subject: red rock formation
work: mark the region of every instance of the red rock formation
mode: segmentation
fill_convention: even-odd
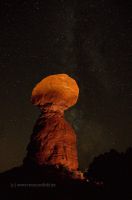
[[[49,76],[41,81],[33,90],[32,95],[32,102],[36,105],[40,107],[42,112],[40,116],[35,125],[33,133],[31,137],[31,140],[28,146],[28,153],[25,161],[32,161],[39,165],[63,165],[68,169],[72,171],[76,171],[78,167],[78,162],[76,144],[76,136],[74,131],[68,122],[64,118],[64,110],[76,103],[78,96],[79,90],[77,85],[75,81],[67,75],[63,74],[58,74],[60,75],[55,75]]]

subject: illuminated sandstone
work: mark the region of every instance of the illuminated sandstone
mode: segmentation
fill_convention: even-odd
[[[32,92],[32,97],[31,99],[33,104],[34,104],[41,107],[48,103],[52,103],[52,104],[60,106],[63,110],[67,109],[67,108],[72,106],[77,102],[79,91],[76,81],[66,74],[58,74],[56,75],[51,75],[45,78],[37,84],[34,88]]]
[[[30,161],[34,162],[38,165],[53,165],[57,166],[62,165],[66,167],[71,171],[76,171],[78,168],[78,161],[76,143],[76,136],[74,131],[68,122],[64,118],[64,110],[74,105],[77,101],[79,90],[77,84],[74,79],[65,74],[59,74],[57,75],[52,75],[45,78],[36,85],[32,92],[31,100],[33,104],[39,106],[41,109],[41,114],[35,125],[32,136],[31,135],[31,140],[27,148],[28,152],[25,162],[29,162]]]

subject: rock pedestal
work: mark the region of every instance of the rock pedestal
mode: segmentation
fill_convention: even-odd
[[[27,158],[25,159],[33,161],[37,164],[40,165],[46,165],[44,164],[51,165],[61,165],[65,166],[68,170],[77,170],[78,166],[78,162],[76,144],[76,136],[74,132],[74,131],[70,125],[64,118],[63,114],[58,112],[51,112],[47,113],[43,113],[37,121],[32,135],[31,140],[28,146],[28,151]]]

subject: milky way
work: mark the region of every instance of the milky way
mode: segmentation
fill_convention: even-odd
[[[132,22],[131,5],[131,1],[103,1],[95,1],[91,0],[77,1],[56,0],[53,2],[47,1],[47,3],[37,0],[31,2],[25,1],[19,2],[12,2],[8,0],[2,0],[1,6],[0,43],[0,84],[1,88],[0,107],[1,112],[0,129],[0,170],[3,171],[21,163],[23,158],[26,153],[26,147],[34,125],[39,113],[30,103],[30,98],[32,89],[36,83],[40,81],[45,76],[57,73],[66,73],[75,78],[78,83],[80,88],[79,103],[66,113],[67,118],[71,121],[77,133],[78,141],[79,160],[81,168],[86,168],[94,157],[113,148],[119,151],[125,151],[132,143],[131,129],[132,129],[131,117],[132,106],[131,102],[132,92],[130,83],[132,79],[131,71],[132,61],[132,33],[131,26]]]

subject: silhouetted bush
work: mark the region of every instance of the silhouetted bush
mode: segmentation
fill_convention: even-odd
[[[121,193],[122,191],[120,190],[122,190],[126,193],[132,194],[132,186],[131,182],[132,178],[132,148],[130,148],[124,153],[120,153],[115,150],[112,149],[111,151],[103,154],[95,158],[94,159],[92,163],[90,165],[88,169],[84,174],[84,176],[92,182],[96,184],[103,184],[105,188],[109,189],[113,191],[113,190],[117,192],[117,191]]]

